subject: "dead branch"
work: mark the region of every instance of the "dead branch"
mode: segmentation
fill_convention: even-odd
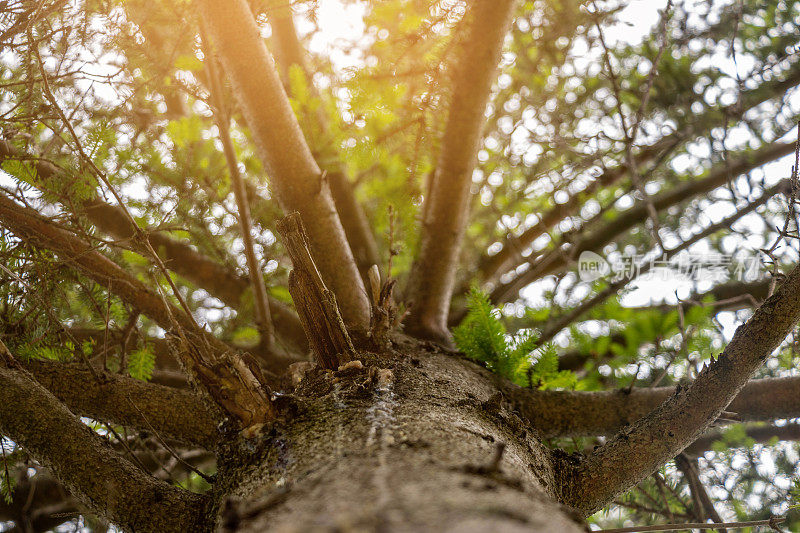
[[[347,362],[355,355],[355,349],[339,312],[335,296],[326,286],[318,271],[310,250],[308,241],[300,215],[296,211],[279,220],[277,229],[290,256],[294,267],[289,276],[289,289],[301,320],[305,328],[309,343],[318,363],[325,368],[335,369]]]

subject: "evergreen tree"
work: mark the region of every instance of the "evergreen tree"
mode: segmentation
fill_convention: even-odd
[[[539,0],[123,1],[9,0],[0,8],[0,530],[177,531],[575,531],[629,527],[799,528],[800,392],[795,331],[800,318],[797,197],[800,7],[784,0],[672,1],[649,7],[646,24],[627,2]],[[352,39],[331,39],[328,9],[341,9],[355,26]],[[689,282],[646,284],[642,277],[684,263]],[[648,304],[633,301],[650,287],[658,288]]]

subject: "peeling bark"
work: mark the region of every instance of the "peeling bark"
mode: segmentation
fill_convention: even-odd
[[[347,362],[356,352],[341,316],[335,296],[326,286],[320,275],[310,250],[307,236],[299,213],[294,212],[278,221],[277,229],[292,260],[294,268],[290,273],[288,283],[290,292],[302,322],[317,362],[324,368],[335,369]]]

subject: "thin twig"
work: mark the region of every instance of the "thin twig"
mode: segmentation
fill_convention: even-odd
[[[596,533],[630,533],[649,532],[672,531],[679,531],[689,529],[699,529],[703,530],[712,529],[718,529],[722,527],[731,528],[739,528],[761,526],[766,526],[774,528],[778,524],[786,520],[782,517],[775,517],[765,520],[761,520],[737,522],[715,523],[695,523],[671,524],[665,524],[645,526],[638,526],[618,528],[600,530]]]
[[[218,127],[219,135],[231,180],[238,211],[238,216],[250,280],[254,294],[256,320],[261,338],[261,343],[268,351],[274,344],[274,327],[271,319],[267,293],[259,261],[256,255],[253,234],[253,226],[244,178],[241,174],[230,134],[230,115],[223,105],[222,88],[216,63],[205,32],[201,24],[201,37],[204,47],[210,82],[210,103],[215,121]]]

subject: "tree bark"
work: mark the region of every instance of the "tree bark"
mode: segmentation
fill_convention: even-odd
[[[298,399],[298,413],[256,445],[258,450],[244,459],[237,444],[221,454],[219,473],[221,488],[229,494],[221,519],[227,531],[513,531],[526,532],[538,531],[581,532],[580,523],[552,499],[555,479],[551,452],[534,437],[534,432],[500,404],[492,376],[485,369],[449,354],[420,350],[414,342],[397,347],[401,355],[361,356],[364,367],[332,372],[316,369],[306,374],[295,392]]]

